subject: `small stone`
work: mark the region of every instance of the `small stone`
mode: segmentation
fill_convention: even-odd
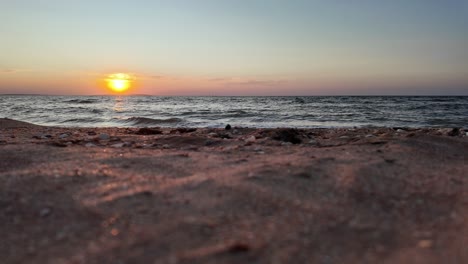
[[[251,249],[249,245],[244,243],[243,243],[238,242],[231,245],[227,248],[227,252],[236,254],[250,251]]]
[[[99,140],[109,140],[110,138],[110,136],[108,134],[104,133],[103,133],[98,136]]]
[[[420,240],[418,243],[418,247],[423,248],[429,248],[433,246],[433,241],[431,240],[427,240],[428,239],[424,240]]]
[[[69,135],[64,133],[64,134],[59,135],[59,138],[62,139],[69,137]]]
[[[134,142],[124,142],[122,147],[130,147],[134,145]]]
[[[136,134],[141,135],[154,135],[160,134],[164,133],[160,130],[156,128],[140,128],[136,133]]]
[[[374,135],[370,134],[369,134],[364,137],[369,138],[376,137]]]
[[[456,136],[460,135],[460,129],[458,128],[454,128],[446,134],[449,136]]]
[[[442,129],[438,129],[437,132],[438,135],[448,135],[451,131],[453,129],[445,128],[440,128]]]
[[[40,218],[41,217],[45,217],[49,216],[52,212],[51,208],[47,207],[46,207],[42,209],[41,209],[39,213]]]
[[[92,143],[89,143],[85,144],[85,147],[96,147],[96,145]]]
[[[189,133],[194,132],[198,129],[196,128],[178,128],[173,130],[172,129],[171,133],[179,132],[180,133]]]
[[[230,130],[232,128],[230,124],[228,124],[225,126],[225,130]]]
[[[112,148],[120,148],[124,147],[125,143],[119,143],[111,145]]]
[[[401,133],[405,131],[401,129],[397,129],[396,131],[397,133]]]
[[[204,145],[207,146],[211,146],[215,144],[216,144],[216,142],[211,140],[206,140]]]
[[[47,137],[43,134],[37,134],[35,135],[31,138],[38,139],[47,139]]]
[[[54,142],[50,143],[50,145],[58,147],[65,147],[69,146],[65,143],[61,142]]]
[[[256,137],[252,135],[253,136],[251,136],[246,139],[245,138],[245,142],[251,143],[256,141]]]
[[[275,140],[286,142],[289,142],[293,144],[298,144],[302,143],[302,141],[299,136],[300,136],[300,133],[295,129],[278,129],[273,133],[272,138]]]
[[[67,235],[65,231],[61,231],[59,232],[55,235],[55,239],[56,241],[60,241],[65,239]]]
[[[346,136],[341,136],[338,138],[343,139],[349,139],[349,136],[344,135]]]
[[[217,137],[224,139],[231,139],[232,138],[231,135],[230,135],[226,133],[221,133],[217,135],[219,136]]]

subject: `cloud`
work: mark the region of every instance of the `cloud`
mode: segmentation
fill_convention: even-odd
[[[150,75],[148,76],[147,77],[147,78],[154,79],[163,79],[167,76],[159,75]]]
[[[233,78],[227,77],[222,77],[220,78],[216,78],[208,79],[208,81],[213,82],[224,82],[233,80]]]
[[[7,74],[12,74],[17,73],[25,70],[20,69],[16,69],[8,68],[6,69],[0,69],[0,73]]]
[[[288,81],[284,80],[246,80],[244,81],[235,81],[227,82],[226,85],[231,86],[250,86],[259,87],[259,86],[263,87],[280,85],[288,83]]]

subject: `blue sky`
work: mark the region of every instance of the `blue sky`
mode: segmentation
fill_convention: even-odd
[[[201,95],[210,94],[256,95],[291,94],[468,94],[468,1],[457,0],[441,1],[426,0],[360,1],[298,1],[261,0],[239,1],[214,0],[186,1],[122,1],[14,0],[0,3],[2,43],[0,47],[0,93],[16,92],[92,94],[102,92],[99,80],[109,73],[124,72],[134,74],[138,81],[133,92],[168,95],[173,94]]]

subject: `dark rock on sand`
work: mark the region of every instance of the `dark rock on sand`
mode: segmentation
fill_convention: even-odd
[[[225,130],[230,130],[232,128],[230,124],[228,124],[225,126]]]
[[[196,128],[176,128],[178,129],[174,129],[169,132],[172,134],[178,132],[182,134],[185,133],[189,133],[194,132],[198,129]]]
[[[454,128],[450,131],[449,131],[447,135],[450,136],[458,136],[462,133],[460,133],[460,129],[458,128]]]
[[[32,137],[35,139],[48,139],[52,137],[51,135],[45,134],[37,134]]]
[[[221,133],[217,134],[217,137],[224,139],[230,139],[233,137],[229,134],[225,133]]]
[[[277,129],[272,136],[273,139],[276,140],[285,142],[289,142],[293,144],[298,144],[302,143],[298,130],[294,129]]]
[[[160,130],[156,128],[141,128],[134,134],[141,135],[152,135],[161,134],[164,133]]]
[[[109,134],[103,133],[101,133],[98,137],[99,140],[109,140],[110,138]]]
[[[50,143],[50,145],[58,147],[67,147],[68,145],[62,142],[57,142],[59,141]]]

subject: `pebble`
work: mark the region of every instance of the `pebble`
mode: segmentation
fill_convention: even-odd
[[[141,135],[153,135],[162,134],[163,132],[162,130],[155,128],[140,128],[137,132],[136,130],[136,134]]]
[[[447,135],[453,130],[449,128],[442,128],[437,130],[438,134],[445,135]]]
[[[178,129],[171,130],[170,134],[171,133],[176,133],[174,132],[185,133],[189,133],[194,132],[198,129],[196,128],[176,128]]]
[[[56,241],[60,241],[65,239],[67,235],[65,231],[61,231],[59,232],[55,235],[55,239]]]
[[[232,128],[230,124],[228,124],[225,126],[225,130],[230,130]]]
[[[39,213],[40,218],[41,217],[45,217],[49,216],[52,212],[52,210],[48,207],[44,207],[46,208],[41,209]]]
[[[85,144],[85,147],[96,147],[96,145],[92,143],[89,143]]]
[[[253,136],[251,136],[246,139],[245,138],[245,142],[255,142],[256,141],[256,137],[252,135]]]
[[[37,134],[32,137],[35,139],[47,139],[53,137],[50,135],[41,134]]]
[[[449,136],[456,136],[460,135],[460,129],[458,128],[454,128],[450,130],[447,134]]]
[[[418,243],[418,247],[423,248],[428,248],[432,247],[433,243],[433,241],[431,240],[420,240]]]
[[[217,142],[210,140],[206,140],[204,145],[207,146],[211,146],[215,144]]]
[[[112,148],[120,148],[124,147],[125,143],[119,143],[111,145]]]
[[[275,131],[272,137],[275,140],[286,142],[289,142],[294,144],[298,144],[302,143],[302,141],[300,137],[300,133],[295,129],[280,129],[276,131]]]
[[[69,137],[69,135],[67,134],[62,134],[58,136],[60,137],[58,138],[63,139]]]
[[[61,142],[52,142],[51,144],[52,146],[61,147],[67,147],[68,145],[68,144]]]
[[[100,139],[98,140],[109,140],[110,138],[111,137],[107,134],[105,133],[101,133],[103,134],[100,134],[98,138]]]
[[[370,134],[369,134],[364,137],[369,138],[376,137],[374,135]]]

